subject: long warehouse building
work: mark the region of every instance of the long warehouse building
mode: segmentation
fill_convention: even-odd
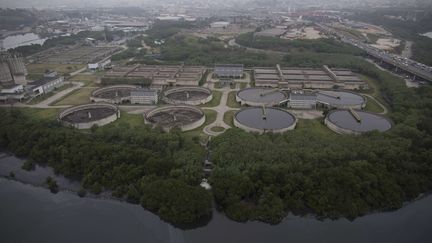
[[[254,68],[253,72],[256,86],[265,87],[270,87],[288,89],[300,89],[304,88],[319,89],[331,89],[340,88],[349,90],[362,89],[368,89],[368,84],[351,71],[346,69],[331,69],[324,65],[321,69],[301,68],[283,68],[278,65],[274,68]]]

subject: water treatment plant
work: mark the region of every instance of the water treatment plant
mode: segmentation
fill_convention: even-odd
[[[163,100],[169,104],[176,104],[195,105],[199,105],[204,104],[210,102],[213,98],[212,92],[210,89],[201,87],[175,87],[177,88],[172,88],[165,91]]]
[[[100,88],[95,90],[91,93],[90,100],[93,102],[104,102],[116,104],[120,104],[130,100],[130,95],[131,91],[136,90],[138,87],[134,85],[112,85],[114,86],[109,86]]]
[[[362,96],[353,92],[341,91],[318,91],[317,94],[317,102],[329,108],[339,108],[337,109],[348,108],[361,109],[365,107],[366,105],[366,99]]]
[[[239,111],[235,114],[234,119],[234,125],[248,132],[256,132],[261,134],[267,132],[278,133],[282,133],[295,128],[297,121],[296,117],[291,113],[285,110],[277,108],[269,107],[261,106],[263,107],[256,107],[246,108]]]
[[[287,99],[287,95],[283,92],[277,89],[269,88],[247,88],[241,90],[237,92],[236,97],[236,101],[242,105],[255,106],[263,106],[261,105],[270,106],[274,106],[278,105],[283,101]]]
[[[182,131],[187,131],[192,130],[199,127],[204,124],[206,118],[204,112],[199,108],[194,106],[182,105],[170,105],[166,106],[162,106],[154,109],[148,112],[144,116],[144,120],[146,124],[151,124],[155,127],[160,127],[167,132],[173,128],[178,128]]]
[[[103,126],[112,122],[120,118],[120,111],[117,106],[111,104],[105,103],[94,103],[90,104],[86,104],[72,107],[64,110],[60,112],[58,116],[58,120],[65,126],[72,127],[79,129],[89,129],[95,125],[99,126]]]
[[[122,104],[126,103],[135,104],[152,105],[158,103],[158,94],[156,90],[144,89],[134,85],[111,85],[113,86],[108,86],[97,89],[92,92],[90,98],[91,102],[103,102],[115,104]]]
[[[392,126],[392,122],[386,118],[380,115],[364,111],[350,109],[348,110],[335,110],[328,113],[325,119],[324,123],[333,131],[340,134],[353,134],[355,135],[376,130],[382,132],[389,130]]]

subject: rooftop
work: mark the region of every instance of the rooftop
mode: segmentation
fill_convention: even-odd
[[[152,96],[156,95],[156,91],[154,90],[144,89],[141,89],[137,90],[131,91],[130,95],[133,96]]]

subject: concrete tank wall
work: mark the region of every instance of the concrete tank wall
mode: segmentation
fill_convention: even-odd
[[[96,103],[92,104],[87,104],[76,106],[69,108],[66,109],[60,112],[58,116],[58,120],[62,123],[62,125],[69,127],[73,127],[79,129],[89,129],[95,125],[99,126],[103,126],[115,121],[116,120],[121,117],[120,116],[120,110],[114,105],[106,103]],[[90,108],[108,108],[113,109],[114,113],[111,115],[105,118],[95,121],[80,123],[73,123],[62,120],[63,117],[76,111],[78,111],[83,109],[87,109]]]
[[[203,116],[198,120],[189,124],[186,124],[180,127],[179,127],[181,131],[187,131],[195,129],[201,126],[205,123],[206,117],[204,113],[200,108],[192,106],[186,105],[167,105],[169,106],[164,106],[153,109],[150,111],[144,114],[144,120],[145,124],[150,124],[154,126],[154,127],[158,125],[153,123],[148,118],[152,116],[152,115],[161,112],[171,110],[179,110],[184,109],[193,110],[201,114]],[[162,127],[163,131],[169,132],[171,128],[172,127]]]
[[[352,130],[342,128],[337,126],[327,118],[329,117],[327,116],[324,121],[324,124],[331,130],[339,134],[357,135],[358,135],[362,134],[360,132],[356,132]]]
[[[179,88],[175,88],[167,90],[164,93],[163,101],[164,101],[169,104],[173,104],[175,105],[180,104],[197,106],[198,105],[205,104],[209,102],[213,99],[213,94],[211,90],[206,88],[200,87],[181,87]],[[187,91],[197,91],[204,92],[210,95],[203,99],[194,100],[191,100],[183,101],[171,99],[168,98],[167,95],[177,92],[184,92]]]
[[[261,134],[266,133],[282,133],[295,129],[297,122],[297,118],[294,114],[290,113],[294,118],[294,120],[293,124],[288,127],[280,129],[267,130],[265,129],[259,129],[247,126],[239,122],[236,117],[237,117],[237,113],[241,111],[241,110],[235,113],[233,120],[234,118],[234,126],[243,130],[247,132],[252,132]]]
[[[130,101],[131,97],[130,96],[111,98],[105,98],[95,97],[98,95],[104,92],[110,91],[118,89],[136,89],[139,87],[132,85],[114,85],[110,86],[104,87],[94,90],[91,94],[90,97],[90,101],[93,102],[104,102],[114,104],[119,104],[128,101]]]

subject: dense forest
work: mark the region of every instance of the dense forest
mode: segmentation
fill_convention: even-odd
[[[255,36],[255,33],[251,32],[240,35],[236,38],[236,43],[237,43],[243,46],[259,49],[262,49],[293,53],[297,52],[301,52],[330,53],[341,53],[346,54],[359,55],[363,54],[363,51],[359,49],[348,44],[342,43],[330,38],[330,39],[302,40],[288,40],[282,39],[275,37],[261,37]]]
[[[162,219],[178,224],[193,223],[211,214],[211,197],[209,193],[199,186],[202,174],[202,161],[206,152],[196,139],[184,136],[176,132],[167,134],[150,128],[144,125],[137,127],[130,127],[126,123],[93,129],[91,133],[83,133],[76,130],[61,127],[57,122],[33,119],[19,110],[13,110],[0,109],[0,147],[5,148],[19,156],[25,157],[32,162],[53,167],[55,172],[81,181],[84,188],[94,193],[99,193],[104,190],[111,190],[114,197],[126,199],[131,202],[139,203],[144,207],[158,214]]]
[[[377,70],[370,64],[349,63],[347,66],[373,77],[379,81],[380,91],[391,108],[390,118],[397,124],[390,132],[384,133],[373,132],[359,136],[353,136],[332,134],[324,136],[317,131],[297,129],[281,135],[269,134],[260,136],[235,129],[229,130],[211,141],[212,161],[216,164],[211,179],[215,200],[230,218],[241,221],[254,219],[272,223],[279,223],[289,211],[298,214],[313,213],[319,216],[332,218],[343,217],[353,218],[377,210],[393,210],[401,207],[405,201],[416,198],[419,194],[432,190],[432,87],[426,86],[416,89],[408,89],[402,81],[388,73]]]

